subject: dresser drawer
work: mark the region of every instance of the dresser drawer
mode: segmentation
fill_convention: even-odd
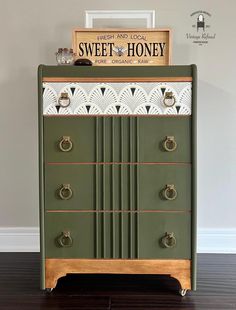
[[[96,165],[91,165],[83,164],[81,165],[47,165],[45,169],[45,208],[48,210],[93,210],[95,207],[95,195],[96,186],[95,182],[96,178]]]
[[[76,165],[72,164],[58,165],[51,164],[45,166],[45,209],[50,210],[104,210],[108,211],[115,210],[124,211],[147,210],[164,210],[166,211],[191,210],[191,165],[172,165],[142,164],[138,165],[118,164],[82,164]]]
[[[183,116],[181,117],[165,116],[167,117],[139,117],[138,131],[139,159],[140,162],[191,162],[191,118]]]
[[[168,211],[189,210],[191,209],[191,165],[180,164],[176,165],[171,165],[148,164],[144,165],[138,165],[138,183],[139,185],[138,192],[139,210],[164,210]]]
[[[45,238],[46,258],[58,257],[63,258],[95,258],[95,214],[91,213],[47,213],[45,216]]]
[[[191,223],[190,214],[184,213],[176,213],[144,213],[140,214],[139,219],[139,257],[142,259],[150,258],[165,259],[191,259]],[[173,237],[170,235],[166,235],[166,233],[173,233]]]
[[[72,212],[54,213],[47,212],[45,218],[45,234],[46,258],[93,258],[133,258],[137,257],[137,230],[136,221],[137,215],[133,213],[103,212]]]
[[[191,121],[190,117],[175,117],[171,116],[161,117],[107,117],[72,117],[44,117],[44,136],[45,158],[47,162],[123,162],[127,163],[132,162],[191,162],[191,151],[190,147],[191,135]]]
[[[96,120],[94,117],[86,117],[82,118],[72,117],[44,117],[44,142],[45,162],[94,162],[96,159],[96,146],[95,142]]]
[[[191,236],[190,221],[190,215],[182,213],[138,213],[103,213],[81,212],[79,213],[47,213],[45,217],[46,253],[46,258],[118,258],[139,258],[143,259],[154,258],[172,258],[189,259],[191,251],[190,240]],[[162,240],[166,233],[172,233],[176,243],[174,245],[172,239]]]
[[[87,83],[83,81],[82,83],[43,83],[43,114],[46,115],[95,115],[100,114],[113,115],[117,114],[124,115],[128,114],[135,115],[155,115],[159,114],[168,115],[182,115],[191,114],[192,96],[192,82],[165,82],[163,77],[163,82],[135,82],[119,83],[118,81],[114,83],[107,81],[105,82]],[[103,80],[102,76],[99,80]],[[64,98],[65,94],[67,99]],[[168,96],[170,95],[172,99]]]
[[[85,210],[98,211],[103,210],[108,211],[115,210],[122,211],[135,210],[134,200],[130,204],[130,196],[133,196],[137,194],[135,176],[136,178],[136,169],[133,165],[107,164],[49,164],[45,166],[45,208],[48,210],[62,210],[66,211],[71,210]]]

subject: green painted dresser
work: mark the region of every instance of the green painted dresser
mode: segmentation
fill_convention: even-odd
[[[49,291],[55,287],[58,279],[70,273],[163,274],[176,278],[180,284],[180,292],[182,296],[189,290],[196,290],[196,90],[196,66],[126,67],[95,67],[49,66],[40,65],[38,72],[39,98],[39,158],[40,180],[41,280],[41,288]]]

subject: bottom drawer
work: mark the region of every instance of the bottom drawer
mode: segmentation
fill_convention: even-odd
[[[95,217],[93,213],[66,213],[47,213],[45,217],[45,238],[46,258],[94,258],[95,252]],[[63,236],[63,232],[69,232],[70,236]]]
[[[190,213],[177,213],[173,212],[169,213],[152,213],[148,212],[146,213],[142,213],[139,218],[139,258],[147,259],[150,258],[160,258],[187,259],[191,259],[191,222]],[[173,238],[170,234],[166,236],[166,233],[171,234],[173,233]]]
[[[136,215],[135,213],[105,212],[47,212],[45,218],[45,237],[46,257],[49,258],[108,258],[135,258],[137,245],[132,241],[137,239],[135,236],[137,230],[136,228],[135,219]],[[69,236],[65,235],[69,231]]]
[[[98,258],[135,259],[139,258],[144,259],[167,259],[171,258],[176,259],[191,259],[191,224],[190,213],[185,213],[135,212],[112,212],[101,213],[91,212],[80,212],[72,213],[64,212],[60,213],[50,212],[45,215],[45,236],[46,258]],[[169,232],[169,235],[164,235]]]

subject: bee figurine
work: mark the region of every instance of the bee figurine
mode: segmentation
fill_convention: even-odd
[[[122,46],[115,46],[113,49],[113,50],[116,54],[118,56],[123,56],[124,54],[127,50],[127,49]]]

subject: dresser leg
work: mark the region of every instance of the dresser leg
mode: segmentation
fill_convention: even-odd
[[[183,298],[186,294],[187,292],[187,289],[181,289],[180,288],[179,293]]]
[[[54,288],[46,288],[45,291],[47,293],[51,293],[53,289]]]
[[[54,287],[55,288],[56,287],[58,279],[64,276],[66,276],[67,273],[63,273],[55,271],[56,270],[52,268],[51,270],[46,273],[46,287],[47,289],[52,291]]]
[[[185,296],[187,290],[191,290],[191,281],[190,270],[185,270],[184,272],[182,271],[178,273],[171,274],[171,277],[175,278],[179,283],[181,287],[179,291],[179,292],[181,296]]]
[[[67,272],[67,270],[65,269],[63,270],[62,266],[59,265],[61,264],[51,263],[50,264],[50,260],[46,260],[45,277],[45,286],[47,289],[52,291],[54,287],[55,288],[56,287],[58,279],[64,276],[66,276]],[[59,261],[60,263],[60,260]]]

